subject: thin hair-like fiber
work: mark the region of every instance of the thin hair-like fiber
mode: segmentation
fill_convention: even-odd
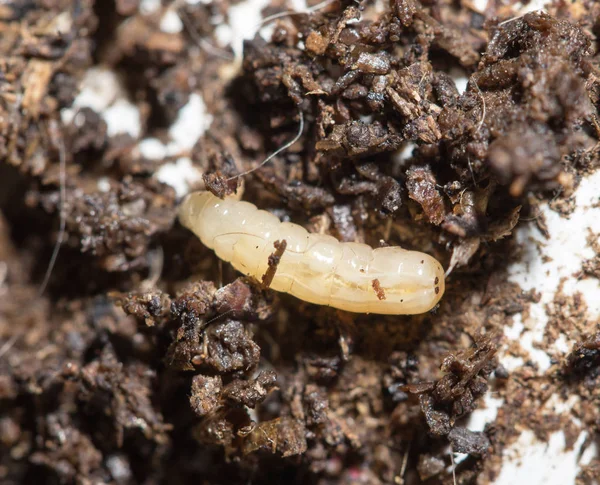
[[[297,133],[295,137],[291,140],[282,146],[266,158],[258,165],[241,173],[226,179],[228,181],[236,179],[242,177],[251,173],[259,169],[271,160],[276,156],[280,154],[289,148],[297,142],[300,138],[304,129],[304,117],[303,113],[300,108],[298,108],[299,120],[299,128]]]
[[[217,315],[204,323],[205,327],[206,326],[215,321],[221,318],[226,315],[233,313],[236,310],[231,309]]]
[[[189,34],[197,45],[203,50],[208,53],[216,56],[228,61],[233,61],[236,57],[229,52],[214,45],[200,35],[192,24],[190,19],[186,12],[180,9],[179,15],[181,20]]]
[[[38,297],[43,294],[47,286],[60,251],[65,233],[66,227],[66,214],[65,210],[66,198],[66,150],[64,145],[64,141],[61,135],[57,141],[59,154],[59,182],[60,186],[59,191],[59,230],[57,239],[43,280],[38,290]]]
[[[185,11],[180,10],[179,15],[181,20],[189,34],[199,47],[208,53],[229,61],[235,60],[237,56],[233,55],[224,49],[218,47],[199,35],[199,34],[191,22],[191,20]],[[279,12],[264,18],[255,26],[256,31],[263,27],[274,20],[288,16],[303,15],[311,14],[332,4],[338,0],[324,0],[323,2],[301,11],[287,11]]]
[[[66,230],[66,214],[65,210],[66,192],[66,151],[61,133],[57,140],[59,156],[59,230],[56,242],[43,279],[38,289],[36,294],[38,298],[42,296],[46,289],[59,254]],[[23,334],[24,330],[22,329],[11,336],[0,348],[0,359],[6,354]]]
[[[453,485],[455,485],[457,484],[456,479],[456,465],[454,459],[454,452],[452,446],[451,447],[451,451],[450,455],[451,461],[452,471],[453,481]]]
[[[258,28],[262,27],[272,21],[282,17],[298,15],[307,15],[315,12],[328,6],[337,0],[326,0],[302,11],[296,11],[290,10],[276,13],[266,17],[258,24],[255,26]]]
[[[16,342],[18,338],[22,335],[22,331],[19,332],[14,334],[4,343],[0,349],[0,358],[2,358],[12,347]]]
[[[519,218],[519,221],[529,222],[537,220],[544,213],[537,207],[535,208],[538,209],[536,216],[525,218]],[[563,192],[563,187],[560,187],[555,190],[555,193],[553,197],[547,205],[551,204],[558,199],[558,198]]]
[[[409,454],[411,449],[412,441],[409,441],[408,445],[403,457],[400,471],[399,476],[402,481],[404,481],[404,477],[406,470],[407,467]]]
[[[478,84],[475,82],[474,84],[478,91],[480,98],[482,102],[482,114],[481,119],[479,122],[478,127],[475,133],[478,133],[483,125],[486,115],[486,106],[485,99],[481,90]]]
[[[547,15],[547,11],[543,8],[533,10],[511,18],[505,20],[499,23],[498,26],[502,26],[509,23],[522,18],[528,14],[531,13],[546,13]]]
[[[140,288],[144,290],[149,290],[155,288],[161,275],[164,265],[164,251],[161,245],[156,248],[148,251],[147,256],[149,269],[149,273],[146,279],[143,280],[140,284]]]

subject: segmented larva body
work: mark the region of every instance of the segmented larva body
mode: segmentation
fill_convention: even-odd
[[[342,242],[331,236],[311,233],[299,225],[281,221],[270,213],[256,208],[253,204],[231,198],[220,199],[208,192],[201,191],[188,195],[179,208],[179,218],[182,224],[196,234],[204,245],[214,250],[218,257],[229,262],[240,272],[260,280],[269,268],[269,257],[275,252],[274,243],[285,240],[286,245],[270,285],[272,289],[290,294],[305,301],[353,312],[387,314],[417,314],[427,312],[437,304],[444,292],[444,272],[440,262],[427,254],[395,247],[372,248],[366,244]]]

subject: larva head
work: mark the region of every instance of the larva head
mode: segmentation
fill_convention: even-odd
[[[439,262],[434,258],[424,253],[404,250],[396,247],[374,249],[374,257],[369,269],[369,276],[373,277],[379,274],[377,283],[374,287],[374,292],[378,295],[379,301],[372,305],[372,313],[399,314],[417,314],[424,313],[432,309],[440,300],[445,290],[444,270]]]
[[[215,198],[210,192],[204,191],[197,191],[187,195],[180,204],[178,211],[178,217],[181,224],[196,233],[196,227],[200,218],[202,217],[202,213],[205,205]]]
[[[425,276],[429,278],[429,285],[426,289],[426,293],[425,294],[430,300],[431,309],[437,305],[445,292],[445,273],[441,264],[434,258],[426,254],[425,262],[421,264],[426,264]]]

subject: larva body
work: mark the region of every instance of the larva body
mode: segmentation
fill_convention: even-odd
[[[444,272],[440,263],[429,255],[396,247],[372,248],[366,244],[354,243],[342,243],[332,236],[310,233],[297,224],[282,222],[275,216],[257,208],[252,204],[232,198],[220,199],[208,192],[196,192],[188,196],[182,203],[179,210],[179,218],[182,224],[196,234],[205,246],[214,250],[218,257],[229,262],[241,273],[260,279],[269,268],[269,256],[275,252],[274,242],[286,240],[286,244],[270,286],[274,290],[288,293],[305,301],[353,312],[387,314],[417,314],[426,312],[437,304],[444,292]]]

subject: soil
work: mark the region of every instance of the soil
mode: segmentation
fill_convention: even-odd
[[[572,195],[583,177],[600,168],[598,109],[600,96],[598,43],[600,6],[590,0],[559,2],[519,17],[510,2],[490,0],[484,14],[468,2],[397,0],[378,4],[335,0],[310,14],[284,15],[271,22],[271,34],[245,41],[243,59],[235,60],[232,48],[219,46],[217,24],[226,22],[237,1],[164,2],[153,12],[140,0],[22,0],[0,4],[0,482],[6,484],[187,483],[444,484],[493,483],[502,466],[502,454],[527,427],[541,440],[562,429],[571,448],[582,429],[597,441],[600,424],[600,329],[581,295],[558,292],[546,307],[548,322],[541,347],[552,354],[553,366],[541,376],[518,341],[509,341],[503,332],[541,296],[508,280],[508,266],[523,253],[513,234],[516,224],[546,227],[537,205],[546,202],[565,218],[575,209]],[[187,157],[200,176],[187,189],[207,188],[219,196],[243,188],[243,198],[281,217],[342,240],[412,248],[431,253],[449,269],[446,294],[434,312],[416,316],[358,315],[308,304],[268,289],[287,242],[276,243],[263,282],[242,278],[177,223],[178,192],[157,175],[181,156]],[[84,78],[101,69],[116,73],[126,97],[139,112],[141,129],[114,132],[101,107],[76,107]],[[137,144],[148,137],[167,143],[180,113],[195,94],[200,94],[213,121],[191,149],[154,158],[146,156]],[[469,430],[468,418],[491,392],[504,402],[482,432]],[[574,270],[576,278],[600,279],[599,234],[582,234],[596,255]],[[599,477],[599,459],[582,466],[578,483],[591,484]],[[525,364],[510,373],[498,361],[499,351],[525,358]],[[566,413],[547,405],[554,395],[580,398]],[[167,11],[178,16],[185,28],[174,32],[160,27]],[[298,140],[259,169],[238,178],[299,134]],[[266,16],[287,11],[292,5],[274,0],[261,12]],[[577,343],[564,353],[551,346],[561,335]],[[460,72],[469,79],[461,94],[451,74]],[[467,456],[454,466],[451,451]]]

